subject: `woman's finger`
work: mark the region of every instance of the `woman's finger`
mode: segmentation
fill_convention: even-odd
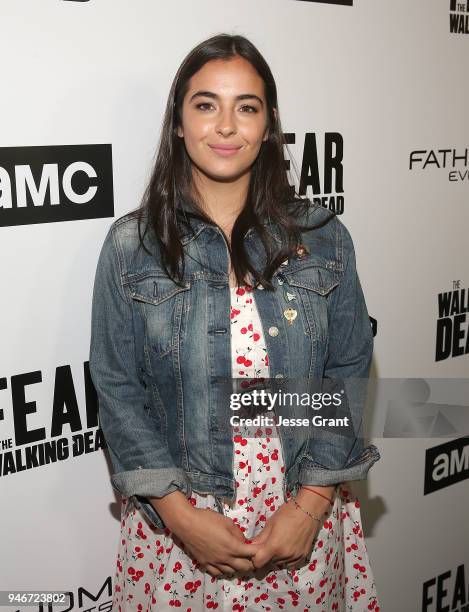
[[[222,574],[222,573],[218,568],[213,565],[209,564],[207,564],[205,565],[205,569],[210,575],[214,576],[218,576]]]
[[[229,565],[234,568],[239,572],[243,572],[245,573],[255,571],[256,569],[254,565],[250,559],[245,559],[232,557],[229,561]]]
[[[296,563],[305,559],[304,555],[294,555],[284,556],[282,557],[278,555],[272,559],[272,562],[277,565],[280,565],[284,567],[288,566],[288,565]]]
[[[237,570],[234,568],[228,565],[220,563],[216,563],[216,568],[218,568],[222,574],[227,576],[231,576],[235,574]]]
[[[290,561],[285,564],[288,569],[291,569],[296,566],[302,565],[306,562],[305,557],[302,556]]]

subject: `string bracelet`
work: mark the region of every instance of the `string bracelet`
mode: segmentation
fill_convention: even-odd
[[[333,501],[331,499],[315,490],[307,486],[303,485],[301,485],[302,488],[314,493],[315,493],[320,496],[327,500],[330,504],[331,505],[333,505]]]
[[[296,508],[300,509],[301,511],[307,515],[320,523],[322,522],[321,519],[316,516],[312,514],[308,511],[301,507],[299,503],[296,500],[296,499],[291,500],[294,502]]]

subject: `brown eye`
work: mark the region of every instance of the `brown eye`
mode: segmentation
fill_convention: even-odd
[[[240,108],[245,109],[250,109],[246,112],[251,113],[255,113],[259,112],[257,110],[254,106],[248,105],[244,105]]]
[[[200,108],[202,107],[213,106],[209,103],[200,103],[196,105],[196,108],[200,110],[206,110],[206,108]]]

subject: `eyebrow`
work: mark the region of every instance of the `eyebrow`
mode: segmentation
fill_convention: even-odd
[[[194,98],[199,97],[207,97],[219,100],[220,97],[215,92],[201,90],[196,92],[189,98],[189,104]],[[241,94],[235,97],[235,100],[243,100],[254,99],[258,101],[263,107],[264,105],[262,99],[258,96],[254,94],[250,93],[244,93],[246,94]]]

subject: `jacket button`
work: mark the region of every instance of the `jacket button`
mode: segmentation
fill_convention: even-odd
[[[277,327],[275,326],[271,326],[268,331],[269,335],[275,337],[278,335],[279,331]]]

